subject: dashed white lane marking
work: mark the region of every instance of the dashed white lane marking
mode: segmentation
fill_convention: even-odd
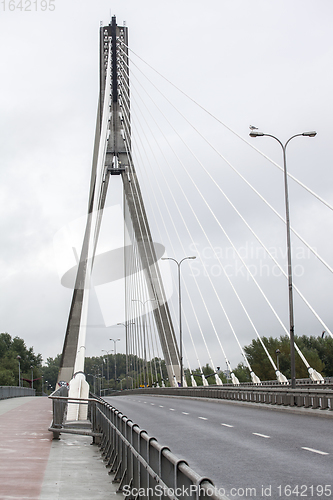
[[[182,414],[188,415],[190,414],[186,412],[182,412]]]
[[[231,428],[235,426],[229,424],[221,423],[221,425],[226,427]]]
[[[329,453],[314,449],[307,447],[302,447],[302,449],[315,453],[323,455],[328,455]]]
[[[168,409],[171,411],[175,411],[175,409],[171,408]]]
[[[207,418],[203,417],[199,416],[201,417],[198,417],[198,418],[203,420],[207,420]]]
[[[156,405],[154,403],[150,403],[152,405]]]
[[[270,438],[270,436],[258,433],[251,433],[254,435],[265,438]]]
[[[163,405],[159,405],[159,407],[163,408],[164,406]]]

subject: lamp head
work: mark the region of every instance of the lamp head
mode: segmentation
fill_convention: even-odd
[[[317,134],[317,132],[315,131],[308,131],[310,132],[306,132],[302,133],[303,136],[312,137],[316,136]]]
[[[253,130],[252,130],[249,135],[252,137],[264,136],[264,133],[259,131]]]

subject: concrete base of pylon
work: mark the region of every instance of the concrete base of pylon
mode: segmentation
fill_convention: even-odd
[[[74,375],[73,379],[69,382],[69,389],[68,398],[78,398],[87,399],[89,396],[89,385],[86,381],[85,376],[83,372],[79,372]],[[88,412],[88,403],[83,403],[69,402],[68,405],[66,421],[86,421]]]

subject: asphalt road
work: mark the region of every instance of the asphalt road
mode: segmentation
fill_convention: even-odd
[[[238,498],[270,498],[275,499],[298,498],[333,498],[333,419],[258,408],[259,407],[189,399],[157,396],[131,395],[104,398],[110,403],[158,440],[160,444],[167,445],[175,455],[186,460],[195,471],[210,478],[217,487],[225,489],[228,496]]]

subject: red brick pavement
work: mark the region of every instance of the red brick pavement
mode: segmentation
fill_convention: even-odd
[[[0,500],[38,500],[51,447],[52,433],[47,431],[52,419],[52,403],[47,397],[38,397],[9,411],[0,416]]]

